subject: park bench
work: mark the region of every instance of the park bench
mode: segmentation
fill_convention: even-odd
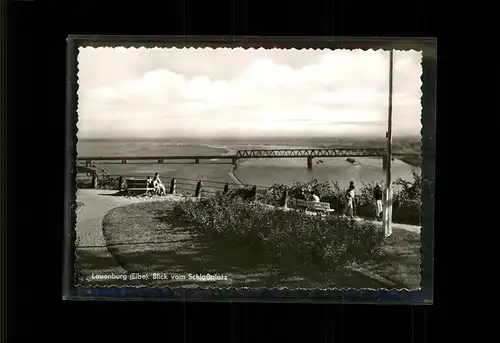
[[[126,182],[125,190],[126,190],[128,195],[131,195],[132,192],[144,192],[146,195],[150,192],[154,192],[154,188],[153,187],[149,187],[148,182],[148,180],[142,179],[127,179]]]
[[[310,201],[299,199],[295,199],[295,207],[298,208],[304,208],[307,212],[307,210],[321,213],[328,213],[335,212],[333,211],[335,210],[330,208],[330,204],[326,202],[318,202]]]

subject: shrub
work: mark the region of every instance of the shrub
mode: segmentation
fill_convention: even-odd
[[[98,171],[96,175],[97,175],[97,187],[101,189],[118,189],[118,177],[109,175],[106,169],[101,169],[103,170]],[[86,188],[92,188],[92,176],[89,174],[84,176],[80,173],[76,178],[76,186],[81,189]]]
[[[321,201],[330,203],[331,208],[339,210],[343,207],[343,194],[346,192],[340,188],[337,182],[328,181],[326,182],[320,182],[313,178],[311,181],[304,183],[297,182],[290,185],[285,185],[275,184],[266,190],[263,190],[262,196],[259,198],[265,203],[275,206],[283,206],[282,200],[285,189],[288,189],[289,200],[298,197],[303,192],[309,192],[313,191],[321,196]]]
[[[415,201],[421,199],[422,189],[422,176],[414,172],[413,173],[413,182],[408,181],[400,178],[395,181],[395,184],[401,186],[401,191],[397,193],[397,196],[400,201]]]
[[[247,200],[249,200],[253,198],[253,194],[252,189],[251,187],[243,187],[241,188],[237,188],[229,190],[227,196],[232,199],[236,197],[241,198]]]
[[[76,180],[76,186],[78,189],[91,188],[91,177],[77,177]]]
[[[306,265],[314,264],[325,265],[333,268],[346,265],[351,262],[365,260],[375,256],[380,250],[384,237],[383,232],[376,226],[370,223],[361,224],[345,218],[312,216],[297,211],[284,211],[278,208],[268,208],[258,203],[245,200],[239,197],[232,197],[217,192],[214,196],[197,201],[187,200],[177,202],[170,211],[174,219],[183,221],[188,223],[201,234],[218,237],[240,244],[245,244],[258,251],[264,250],[272,254],[278,259],[300,259]]]
[[[118,187],[118,177],[114,177],[109,175],[106,169],[102,169],[97,173],[98,179],[98,187],[102,189],[117,189]]]
[[[421,198],[422,194],[422,176],[414,172],[413,173],[413,182],[408,181],[400,178],[395,181],[395,184],[401,187],[400,191],[395,193],[393,197],[393,220],[397,222],[412,224],[421,224],[422,212],[421,208],[422,204]]]

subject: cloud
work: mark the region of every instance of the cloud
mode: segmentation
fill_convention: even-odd
[[[141,49],[81,48],[79,56],[79,137],[114,136],[141,136],[145,137],[242,135],[297,135],[301,136],[371,134],[384,136],[387,124],[389,72],[388,51],[311,50],[175,49]],[[394,134],[416,134],[420,133],[421,97],[421,53],[400,51],[395,53],[393,106]]]

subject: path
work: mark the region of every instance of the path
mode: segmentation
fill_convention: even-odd
[[[395,229],[401,229],[412,232],[419,233],[421,232],[421,226],[417,226],[413,225],[398,223],[392,223],[392,228]],[[364,219],[360,218],[356,218],[356,220],[361,221],[368,221],[377,225],[383,226],[381,225],[383,224],[381,221],[369,220]]]
[[[398,223],[392,223],[392,228],[395,229],[400,229],[412,232],[419,233],[421,232],[421,226],[417,226],[413,225]],[[378,221],[365,219],[357,217],[354,219],[357,221],[365,221],[369,222],[382,226],[383,223]],[[262,205],[271,208],[275,207],[274,206],[262,203],[260,204]],[[307,214],[315,215],[317,213],[306,211]],[[280,208],[287,211],[292,210],[294,210],[291,208]]]
[[[81,202],[83,205],[79,210],[77,214],[77,221],[76,225],[77,239],[76,244],[78,248],[91,247],[105,247],[105,242],[102,230],[102,220],[106,214],[112,209],[117,207],[139,202],[157,201],[166,199],[169,197],[156,197],[152,198],[146,197],[131,197],[115,196],[117,190],[105,190],[81,189],[77,191],[77,202]]]
[[[126,272],[109,252],[103,235],[102,226],[102,220],[107,213],[114,208],[130,204],[141,202],[148,202],[161,200],[165,200],[173,196],[157,197],[131,197],[115,196],[117,190],[105,190],[81,189],[77,191],[77,202],[83,204],[78,208],[77,215],[77,222],[75,228],[77,238],[75,243],[76,247],[75,253],[77,258],[76,267],[81,272],[84,279],[87,279],[93,274],[106,273],[125,274]],[[80,283],[85,284],[83,279]]]

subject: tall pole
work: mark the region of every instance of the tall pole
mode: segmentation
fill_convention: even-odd
[[[394,58],[393,51],[391,48],[389,58],[389,79],[388,118],[388,128],[386,136],[387,136],[387,150],[386,177],[386,185],[384,223],[385,235],[389,237],[392,233],[392,184],[391,175],[392,153],[392,108],[393,86],[393,70]]]

